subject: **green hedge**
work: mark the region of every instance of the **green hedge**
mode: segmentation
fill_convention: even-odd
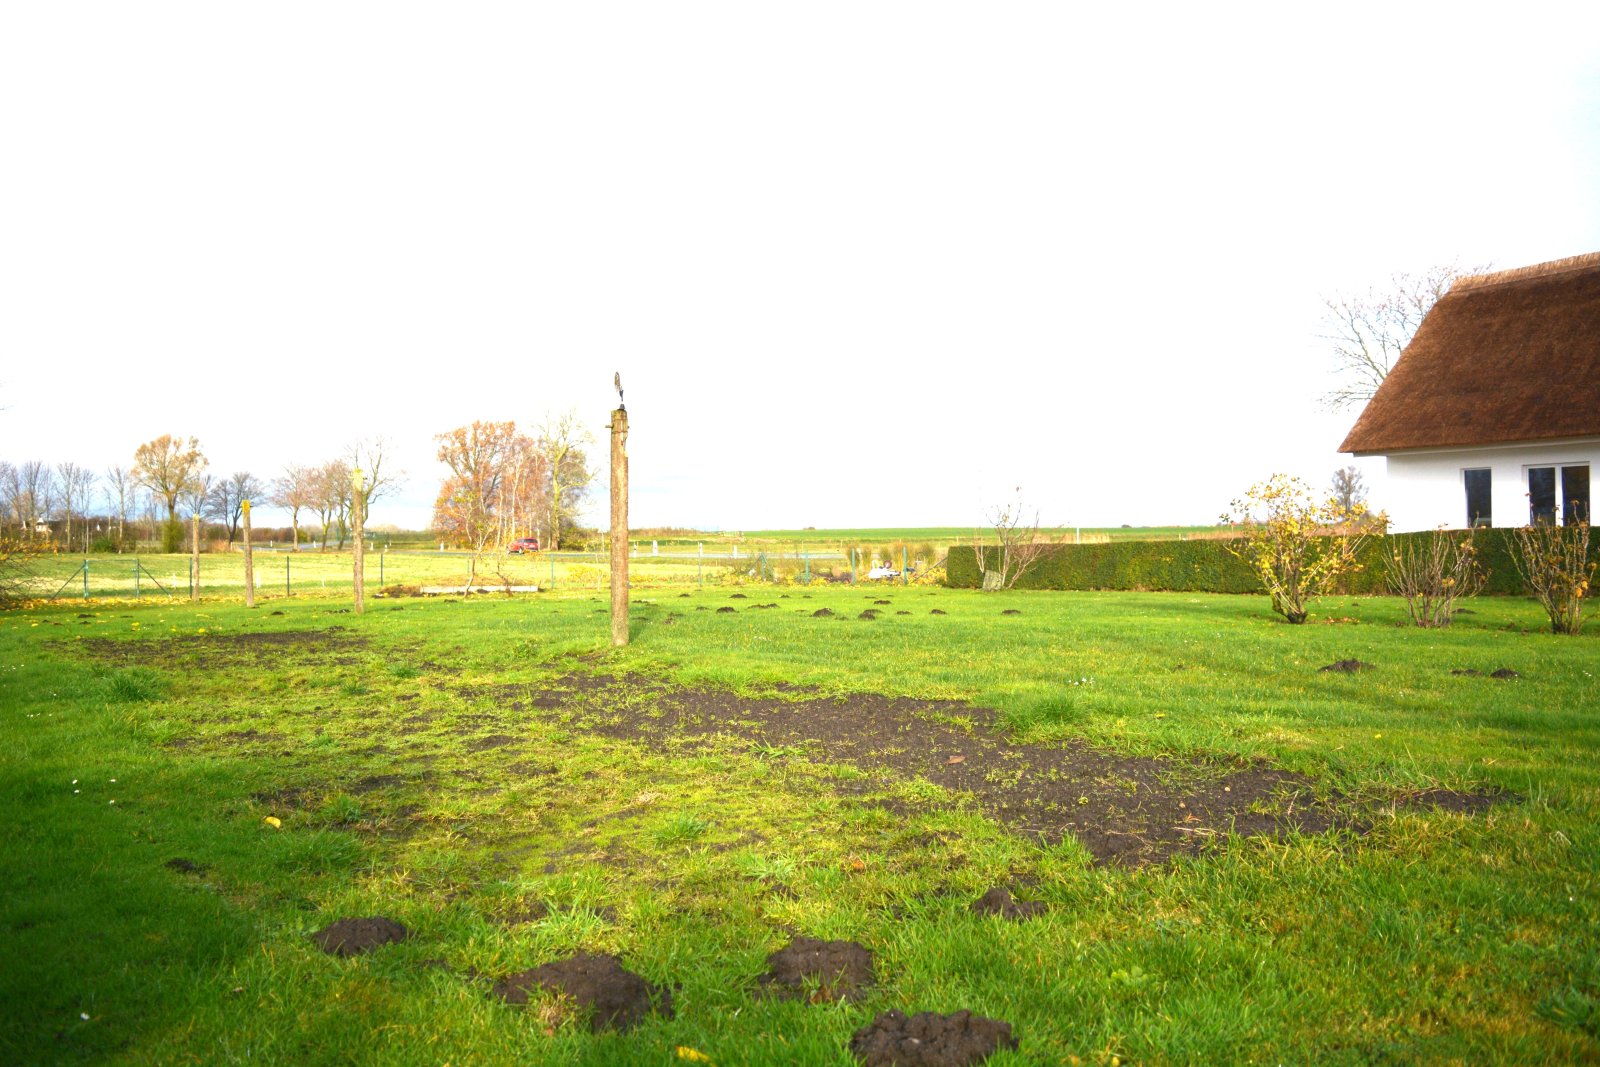
[[[1244,563],[1229,553],[1221,540],[1137,541],[1055,546],[1015,583],[1017,589],[1176,591],[1260,593],[1261,586]],[[1513,530],[1501,528],[1472,531],[1481,564],[1488,576],[1483,593],[1519,595],[1525,592],[1509,553]],[[1359,595],[1384,593],[1380,562],[1391,541],[1426,538],[1432,535],[1426,532],[1367,538],[1359,556],[1361,568],[1345,578],[1342,592]],[[982,584],[976,553],[971,545],[951,546],[946,565],[946,585],[956,588],[977,588]],[[1600,530],[1590,530],[1590,558],[1600,558]],[[985,551],[991,560],[997,549],[989,546]]]

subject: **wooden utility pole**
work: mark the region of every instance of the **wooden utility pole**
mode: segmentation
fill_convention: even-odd
[[[247,608],[254,608],[254,582],[251,525],[251,505],[248,499],[242,501],[242,524],[244,561],[245,603]]]
[[[201,517],[197,509],[192,518],[192,551],[190,569],[191,601],[197,603],[199,599],[200,564]]]
[[[628,419],[625,406],[620,405],[612,414],[610,423],[611,507],[610,584],[611,592],[611,642],[614,647],[626,646],[629,640],[628,521],[628,463],[626,449]]]
[[[351,505],[354,542],[353,548],[354,611],[358,614],[364,614],[364,475],[360,468],[356,468],[351,472],[352,484],[352,494]]]

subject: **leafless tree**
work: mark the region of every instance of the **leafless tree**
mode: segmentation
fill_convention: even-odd
[[[244,500],[261,497],[264,489],[251,472],[239,471],[213,485],[208,492],[206,500],[206,512],[207,516],[225,525],[228,530],[227,542],[230,547],[237,534],[242,518]]]
[[[125,467],[118,465],[107,468],[103,476],[106,487],[107,503],[117,521],[117,529],[116,540],[120,549],[124,538],[127,517],[134,504],[135,486],[130,473]]]
[[[1367,489],[1362,472],[1353,464],[1335,471],[1331,485],[1332,493],[1335,501],[1344,512],[1352,512],[1356,505],[1366,503]]]
[[[317,469],[296,464],[286,467],[283,475],[273,483],[270,499],[272,504],[290,511],[292,524],[292,548],[298,549],[299,516],[301,511],[314,509],[317,502],[319,474]]]
[[[538,432],[538,448],[544,460],[548,485],[547,496],[550,520],[548,546],[558,548],[563,521],[574,512],[595,476],[588,466],[584,445],[593,443],[593,438],[579,421],[575,411],[569,410],[559,415],[546,417]]]
[[[1320,336],[1331,343],[1339,384],[1324,398],[1333,409],[1346,408],[1370,400],[1416,332],[1426,314],[1458,278],[1487,271],[1487,266],[1462,268],[1455,263],[1431,267],[1420,274],[1396,273],[1386,287],[1352,295],[1338,294],[1325,299],[1324,332]]]
[[[344,536],[343,523],[348,513],[350,478],[350,469],[344,460],[333,460],[317,468],[313,481],[314,492],[312,509],[318,515],[322,530],[321,537],[321,550],[326,551],[330,532],[337,526],[339,530],[339,545],[342,549]]]
[[[1040,535],[1038,510],[1034,509],[1031,515],[1018,486],[1016,498],[1011,503],[995,505],[985,515],[990,534],[974,530],[973,543],[982,577],[982,588],[987,591],[1009,589],[1059,541],[1060,536]]]
[[[73,525],[75,513],[86,508],[91,497],[96,477],[89,469],[72,462],[64,462],[57,465],[55,475],[65,521],[64,539],[67,550],[71,552],[73,539]],[[84,542],[87,548],[87,524],[85,523]]]
[[[364,510],[364,517],[370,519],[370,508],[371,504],[401,487],[406,481],[406,472],[394,468],[388,457],[394,452],[391,443],[384,435],[360,439],[347,447],[345,460],[349,467],[362,470],[365,487],[364,497],[368,510]]]
[[[42,461],[31,460],[7,467],[4,489],[7,505],[22,537],[31,540],[36,534],[36,524],[53,509],[53,477],[49,469]]]

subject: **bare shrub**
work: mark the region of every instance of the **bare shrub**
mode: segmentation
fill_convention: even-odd
[[[1247,564],[1269,594],[1273,610],[1292,624],[1305,623],[1310,601],[1333,590],[1340,577],[1360,566],[1355,560],[1367,532],[1362,505],[1347,510],[1331,498],[1318,499],[1309,486],[1298,478],[1277,474],[1251,488],[1244,498],[1233,501],[1221,521],[1238,525],[1241,537],[1224,545],[1224,549]]]
[[[987,520],[994,537],[994,543],[988,543],[983,533],[974,530],[972,542],[982,577],[982,590],[989,591],[1009,589],[1049,551],[1061,538],[1047,534],[1041,537],[1037,509],[1029,515],[1019,486],[1016,499],[1009,504],[997,505],[987,514]]]
[[[1582,604],[1594,577],[1597,564],[1588,561],[1590,523],[1585,520],[1564,525],[1538,524],[1517,529],[1512,538],[1510,555],[1519,574],[1534,596],[1547,611],[1553,634],[1578,635],[1582,625]]]
[[[1478,565],[1476,548],[1470,534],[1437,529],[1426,540],[1390,538],[1390,551],[1384,556],[1383,579],[1389,592],[1404,599],[1413,624],[1425,628],[1441,628],[1450,625],[1459,600],[1474,596],[1484,585],[1484,576]]]

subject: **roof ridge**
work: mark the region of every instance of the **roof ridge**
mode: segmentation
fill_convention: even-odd
[[[1450,293],[1468,289],[1474,289],[1521,280],[1592,268],[1600,268],[1600,252],[1593,252],[1563,258],[1537,264],[1500,271],[1460,277],[1451,285]]]

